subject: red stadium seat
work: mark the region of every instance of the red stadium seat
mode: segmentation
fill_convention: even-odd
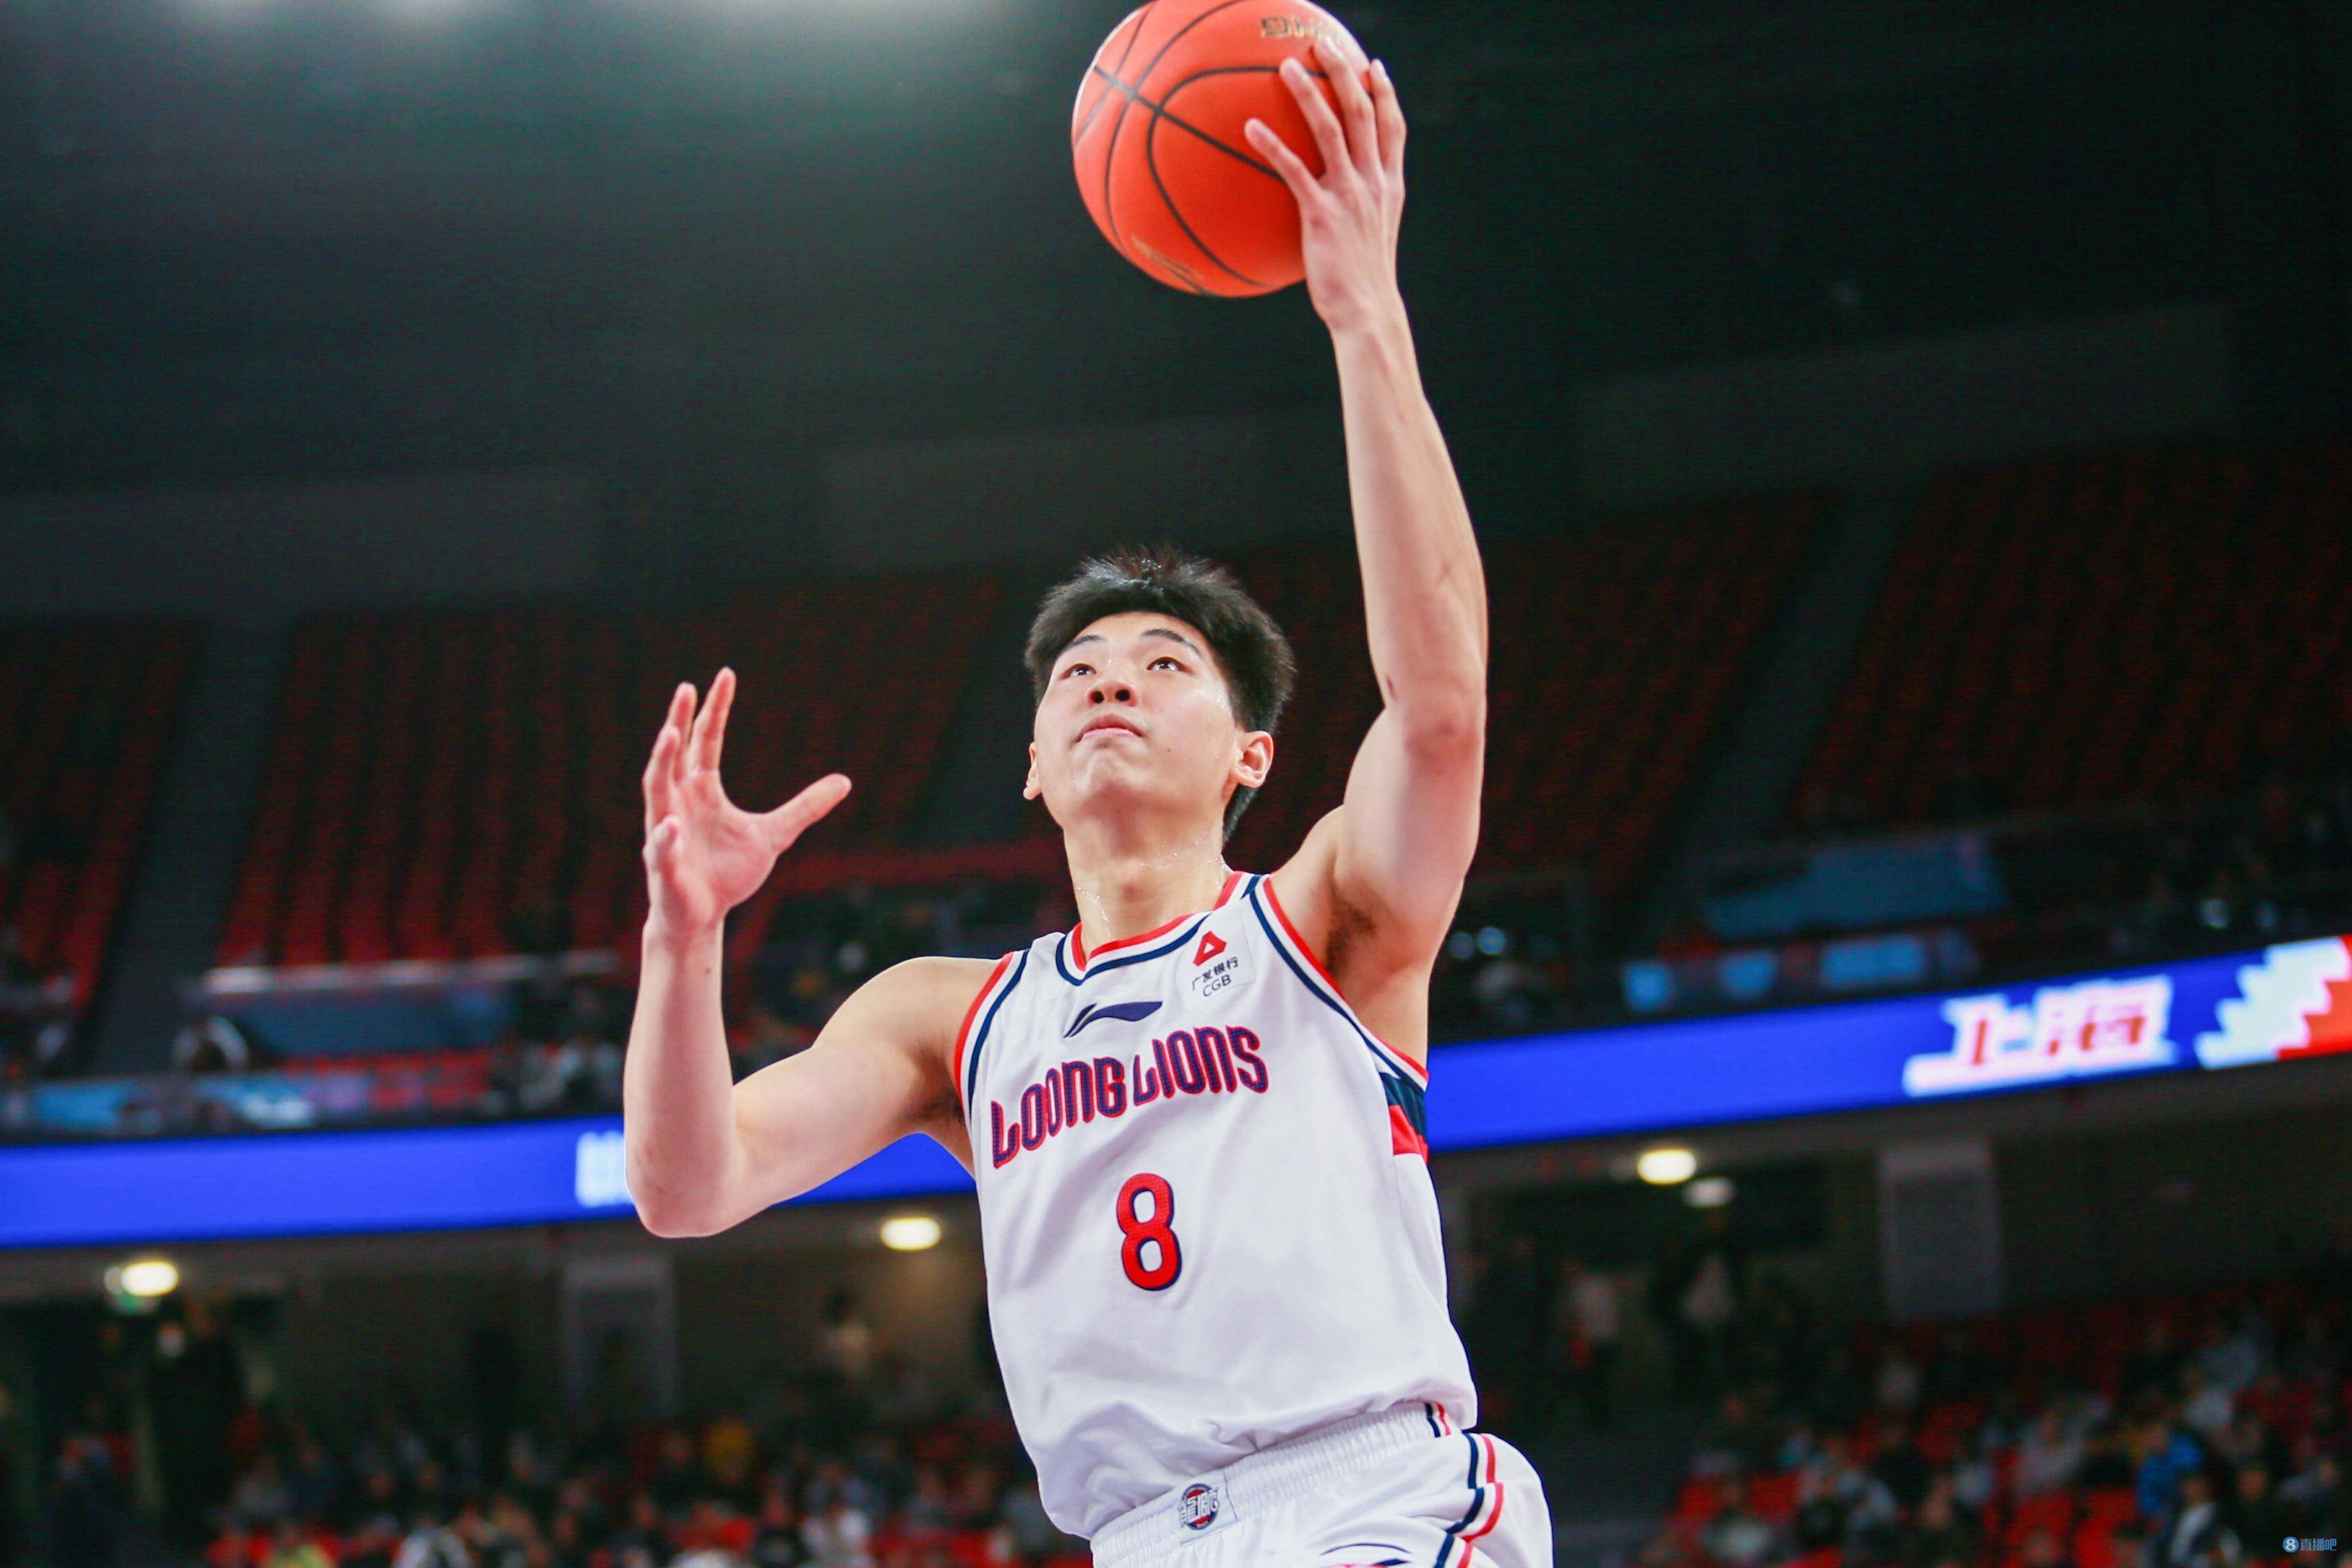
[[[64,969],[72,977],[77,1007],[87,1003],[96,988],[158,784],[192,664],[194,636],[184,627],[134,624],[0,630],[0,806],[19,839],[10,864],[0,864],[0,927],[16,926],[36,969]]]
[[[2020,1500],[2009,1517],[2007,1531],[2009,1541],[2013,1547],[2036,1531],[2045,1531],[2063,1538],[2072,1527],[2075,1514],[2075,1500],[2072,1495],[2063,1492],[2052,1492]]]
[[[1750,1478],[1748,1490],[1748,1507],[1766,1521],[1780,1523],[1792,1517],[1796,1509],[1801,1477],[1793,1471],[1759,1474]]]
[[[1757,638],[1782,602],[1823,506],[1801,497],[1643,516],[1541,540],[1496,542],[1486,550],[1492,653],[1481,871],[1582,866],[1604,896],[1622,892],[1642,870],[1755,655]],[[1350,758],[1379,708],[1365,638],[1359,570],[1347,550],[1292,549],[1242,559],[1241,574],[1300,648],[1302,670],[1291,717],[1278,735],[1275,777],[1237,830],[1234,862],[1260,868],[1277,862],[1340,798]]]
[[[2191,804],[2241,788],[2252,770],[2338,728],[2336,706],[2352,672],[2343,632],[2352,612],[2352,451],[2340,447],[2241,455],[2200,445],[2053,456],[1951,476],[1932,486],[1882,590],[1853,665],[1798,792],[1798,802],[1854,801],[1874,821],[1907,824],[1944,814],[1948,789],[1962,775],[1988,783],[2014,809],[2064,809],[2126,800]]]
[[[1705,1521],[1716,1511],[1717,1492],[1715,1483],[1703,1478],[1691,1477],[1685,1479],[1680,1485],[1670,1517],[1675,1520],[1694,1523]]]
[[[903,836],[922,805],[969,674],[968,656],[993,620],[1000,591],[992,577],[856,580],[753,594],[704,613],[624,616],[562,609],[347,618],[312,624],[299,634],[281,701],[262,795],[220,951],[221,960],[298,963],[482,956],[510,950],[510,922],[526,904],[551,899],[572,946],[611,946],[641,918],[639,769],[676,682],[705,684],[722,663],[737,669],[744,695],[728,739],[729,788],[745,802],[778,801],[827,769],[850,774],[856,790],[806,841],[813,849],[886,845]],[[919,656],[903,643],[908,625],[925,633]]]

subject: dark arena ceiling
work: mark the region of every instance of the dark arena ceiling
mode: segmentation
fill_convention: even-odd
[[[585,458],[660,430],[696,451],[1033,423],[1294,406],[1328,400],[1328,366],[1302,299],[1204,303],[1156,287],[1103,246],[1070,187],[1066,112],[1078,74],[1123,0],[7,0],[0,5],[0,466],[7,485]],[[2307,297],[2343,304],[2345,7],[2332,0],[2260,5],[1970,0],[1597,0],[1505,4],[1383,0],[1340,11],[1399,80],[1414,129],[1404,264],[1433,384],[1458,407],[1493,407],[1499,440],[1526,440],[1552,393],[1580,376],[2220,298],[2245,321],[2312,319]]]

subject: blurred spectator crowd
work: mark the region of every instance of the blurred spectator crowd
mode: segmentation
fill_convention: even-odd
[[[2338,1568],[2352,1545],[2347,1413],[2352,1388],[2352,1277],[2339,1258],[2278,1286],[1922,1329],[1821,1334],[1793,1298],[1737,1335],[1716,1414],[1668,1521],[1640,1555],[1641,1568],[2234,1568],[2252,1563]]]
[[[1948,829],[1910,828],[1895,837],[1910,841],[1943,831],[1983,849],[2001,890],[1997,909],[1932,911],[1904,924],[1813,925],[1761,946],[1741,946],[1715,928],[1695,894],[1671,930],[1653,943],[1635,939],[1627,911],[1601,912],[1580,896],[1573,879],[1469,892],[1433,982],[1433,1026],[1452,1038],[1626,1022],[1632,1015],[1802,1004],[1853,991],[2017,982],[2122,964],[2139,965],[2352,931],[2352,767],[2304,772],[2271,771],[2250,791],[2196,808],[2133,806],[2028,815],[1959,816]],[[1633,982],[1667,970],[1721,969],[1723,984],[1672,987],[1670,1001]],[[1835,831],[1822,825],[1807,842],[1850,845],[1872,831],[1849,823]],[[1978,805],[1990,797],[1970,789],[1955,800]]]
[[[1649,959],[1622,960],[1623,925],[1574,873],[1533,868],[1470,885],[1432,976],[1431,1023],[1438,1042],[1623,1022],[1639,1016],[1797,1004],[1851,992],[2016,982],[2079,970],[2144,964],[2352,930],[2352,773],[2268,774],[2250,794],[2192,810],[2125,808],[2052,817],[1990,819],[1958,827],[1997,868],[2000,908],[1895,929],[1804,931],[1765,946],[1726,945],[1696,907]],[[208,998],[172,1043],[173,1076],[120,1082],[110,1096],[38,1096],[39,1084],[75,1077],[69,985],[34,970],[0,930],[0,1133],[19,1136],[88,1136],[602,1113],[617,1110],[632,985],[626,955],[574,952],[551,901],[518,909],[508,923],[516,975],[493,988],[452,980],[439,1016],[421,1010],[396,1049],[320,1050],[280,1028],[292,1016],[318,1036],[322,997],[290,1013],[266,994]],[[878,886],[860,881],[775,901],[753,943],[730,956],[727,1038],[739,1078],[806,1048],[844,998],[882,968],[921,953],[992,956],[1071,924],[1067,889],[1053,877],[1014,874]],[[352,980],[353,1006],[378,1006],[382,991],[362,969]]]
[[[1059,1533],[1044,1514],[1030,1466],[997,1399],[946,1392],[848,1342],[816,1372],[765,1379],[736,1407],[687,1422],[633,1418],[604,1386],[587,1411],[567,1423],[518,1414],[492,1339],[478,1347],[467,1410],[433,1415],[410,1399],[386,1403],[345,1431],[304,1419],[267,1400],[216,1399],[221,1428],[204,1444],[163,1442],[165,1506],[142,1513],[135,1497],[141,1443],[159,1437],[150,1406],[94,1394],[79,1424],[58,1443],[47,1487],[44,1558],[64,1568],[115,1568],[168,1563],[214,1568],[1025,1568],[1084,1561],[1083,1544]],[[219,1341],[199,1314],[176,1359],[195,1373]],[[835,1313],[829,1342],[861,1327],[853,1312]]]
[[[63,1071],[71,1068],[75,994],[72,976],[59,966],[36,964],[28,955],[19,926],[0,925],[0,1082]]]

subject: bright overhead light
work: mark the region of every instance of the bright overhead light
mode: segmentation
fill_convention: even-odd
[[[880,1227],[880,1239],[886,1247],[898,1251],[919,1251],[936,1246],[941,1239],[942,1231],[940,1222],[929,1215],[907,1215],[890,1218]]]
[[[164,1297],[178,1288],[180,1281],[179,1271],[174,1264],[165,1259],[146,1259],[133,1261],[108,1269],[105,1282],[110,1293],[145,1300]]]
[[[1723,1207],[1731,1203],[1735,1196],[1735,1186],[1730,1177],[1722,1176],[1710,1176],[1691,1181],[1683,1192],[1684,1201],[1691,1207],[1704,1209]]]
[[[1664,1147],[1643,1151],[1635,1161],[1636,1173],[1642,1180],[1652,1185],[1669,1186],[1685,1182],[1695,1175],[1697,1168],[1697,1159],[1691,1150],[1682,1147]]]

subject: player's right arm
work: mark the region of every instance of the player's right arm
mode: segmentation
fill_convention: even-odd
[[[720,997],[724,916],[764,883],[781,852],[848,793],[849,780],[829,774],[773,811],[748,813],[726,799],[718,772],[735,677],[722,670],[698,715],[692,686],[679,687],[645,774],[648,909],[640,988],[623,1077],[627,1184],[646,1227],[660,1236],[710,1235],[825,1181],[911,1131],[929,1131],[969,1164],[969,1152],[948,1061],[955,1028],[989,969],[982,961],[929,957],[898,966],[869,981],[839,1008],[810,1050],[732,1083]]]

